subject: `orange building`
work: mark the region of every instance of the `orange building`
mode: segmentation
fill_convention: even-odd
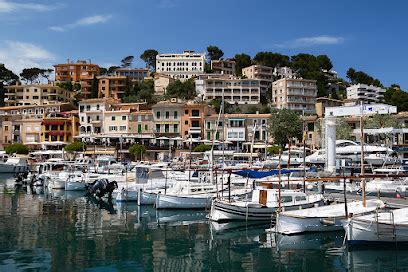
[[[85,79],[90,79],[100,74],[100,67],[96,64],[89,63],[80,59],[76,63],[68,61],[66,64],[58,64],[54,65],[55,71],[55,81],[59,81],[66,82],[73,81],[78,82]]]
[[[98,87],[98,97],[101,98],[106,98],[121,99],[124,93],[126,87],[126,83],[127,77],[125,76],[101,76],[99,77],[98,78],[99,82]]]
[[[182,137],[187,138],[199,138],[203,139],[204,133],[204,128],[205,118],[209,112],[209,108],[207,104],[203,103],[187,103],[183,105],[182,111],[181,130]]]

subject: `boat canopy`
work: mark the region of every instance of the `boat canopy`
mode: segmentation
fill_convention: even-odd
[[[255,178],[263,178],[265,177],[279,174],[279,172],[280,171],[276,169],[268,171],[260,171],[245,169],[247,170],[240,170],[233,173],[244,177]],[[289,173],[301,171],[298,169],[281,169],[280,172],[281,174],[285,174]]]

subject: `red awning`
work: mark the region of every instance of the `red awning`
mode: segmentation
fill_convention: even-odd
[[[66,121],[56,120],[45,120],[41,123],[44,125],[63,125],[65,122]]]

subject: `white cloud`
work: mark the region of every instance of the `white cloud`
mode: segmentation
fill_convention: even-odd
[[[39,67],[40,68],[52,68],[53,61],[55,60],[55,56],[50,52],[40,46],[31,43],[27,43],[18,41],[6,41],[0,44],[0,63],[4,63],[7,68],[18,74],[25,68]]]
[[[281,47],[297,48],[302,47],[309,47],[317,45],[334,45],[343,43],[345,39],[342,37],[333,36],[325,35],[320,35],[322,36],[306,37],[298,38],[296,39],[284,42],[285,43],[276,44],[276,46]]]
[[[58,32],[62,32],[79,27],[93,25],[107,22],[109,20],[112,18],[112,15],[94,15],[96,16],[91,16],[82,18],[72,23],[60,26],[53,26],[49,27],[50,30]]]
[[[0,0],[0,13],[7,13],[24,10],[40,12],[50,11],[59,8],[61,5],[58,4],[48,5],[36,3],[25,3],[15,2],[4,0]]]

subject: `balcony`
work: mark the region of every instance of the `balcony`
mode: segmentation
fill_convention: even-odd
[[[201,127],[189,127],[189,134],[201,134],[202,130]]]

